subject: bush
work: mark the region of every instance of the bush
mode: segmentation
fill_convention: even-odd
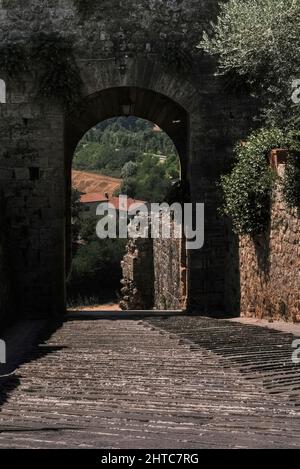
[[[236,156],[236,160],[231,174],[222,176],[221,181],[221,185],[224,201],[222,209],[222,213],[230,217],[232,221],[235,232],[242,235],[247,234],[255,235],[265,231],[269,223],[270,207],[270,198],[274,179],[274,175],[268,163],[268,156],[271,150],[275,148],[283,148],[291,146],[289,136],[285,136],[282,130],[276,129],[266,130],[264,129],[253,133],[247,141],[238,145],[235,150]]]
[[[68,304],[82,304],[83,300],[98,302],[113,296],[120,287],[121,273],[121,261],[125,253],[125,248],[126,240],[120,239],[114,239],[100,240],[96,234],[96,227],[99,217],[80,218],[81,204],[79,204],[79,193],[73,188],[72,195],[73,251],[73,256],[71,270],[67,280]]]
[[[98,302],[110,295],[114,296],[115,292],[120,289],[121,271],[121,262],[122,258],[125,253],[125,244],[124,240],[114,239],[103,240],[95,239],[81,246],[80,246],[72,262],[72,266],[70,274],[67,280],[67,286],[68,298],[71,302],[75,300],[79,297],[84,298],[98,298]]]
[[[121,177],[124,178],[128,178],[133,176],[136,175],[138,167],[137,163],[133,162],[134,161],[130,161],[126,163],[125,164],[122,169],[121,173]]]

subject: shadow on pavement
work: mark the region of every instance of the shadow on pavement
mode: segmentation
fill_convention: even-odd
[[[55,352],[64,348],[62,347],[45,345],[46,341],[64,324],[61,320],[53,322],[49,322],[41,320],[28,320],[24,321],[20,321],[5,331],[1,337],[6,342],[6,364],[0,364],[0,408],[8,400],[11,393],[19,386],[22,376],[20,368],[21,364],[29,363],[37,359]],[[0,432],[2,431],[0,426]]]

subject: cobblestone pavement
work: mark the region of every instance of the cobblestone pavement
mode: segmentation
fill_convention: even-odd
[[[75,320],[70,318],[47,340],[34,347],[26,355],[14,375],[1,384],[0,448],[227,448],[300,448],[300,409],[299,405],[300,365],[292,365],[291,358],[293,336],[261,328],[211,319],[175,316],[168,318]]]

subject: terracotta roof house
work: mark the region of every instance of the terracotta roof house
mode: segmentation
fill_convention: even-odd
[[[120,201],[119,197],[111,197],[107,194],[97,193],[89,193],[87,194],[82,194],[80,200],[84,207],[82,213],[82,217],[86,218],[92,216],[96,216],[96,212],[97,208],[100,203],[108,202],[114,206],[117,212],[124,209],[120,205]],[[131,198],[127,198],[127,205],[125,208],[128,212],[131,207],[137,208],[140,205],[147,204],[145,201],[137,200]]]

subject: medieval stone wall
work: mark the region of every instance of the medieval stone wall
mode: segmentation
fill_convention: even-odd
[[[154,307],[158,310],[184,310],[186,306],[187,271],[185,263],[185,256],[184,241],[173,236],[169,239],[164,239],[161,237],[153,240],[154,278]]]
[[[1,228],[0,233],[0,316],[1,324],[8,322],[13,312],[12,280],[10,259],[9,250],[9,245],[7,237],[7,232],[5,222],[5,209],[2,202],[0,204],[0,224]]]
[[[240,271],[241,293],[241,316],[293,321],[300,320],[300,221],[298,209],[291,210],[287,207],[278,183],[273,193],[270,228],[267,234],[262,235],[253,239],[247,236],[240,238]],[[281,178],[284,172],[284,164],[279,164],[277,170]]]
[[[125,310],[145,310],[149,309],[164,310],[183,310],[186,308],[187,292],[187,283],[186,254],[184,248],[184,241],[174,235],[174,225],[172,222],[171,229],[171,237],[165,240],[161,235],[157,238],[135,239],[129,239],[127,246],[127,252],[122,262],[122,271],[123,275],[122,284],[122,299],[120,303],[121,308]]]
[[[39,95],[41,65],[32,59],[29,72],[22,72],[19,77],[10,76],[0,69],[0,78],[6,82],[6,102],[0,104],[0,181],[7,203],[10,241],[12,245],[12,266],[19,309],[29,314],[54,315],[65,312],[65,282],[67,266],[68,225],[70,218],[71,161],[76,145],[85,132],[104,118],[122,115],[120,94],[112,91],[109,102],[101,100],[105,90],[119,90],[130,86],[138,96],[133,100],[140,110],[144,101],[140,90],[151,90],[158,99],[145,105],[141,117],[155,121],[159,109],[162,120],[168,120],[174,136],[177,116],[170,117],[170,102],[183,108],[187,115],[187,126],[184,179],[192,202],[204,202],[206,206],[206,243],[203,249],[189,254],[189,307],[200,312],[224,311],[227,304],[225,281],[231,275],[228,267],[224,223],[217,214],[217,196],[215,183],[232,153],[236,141],[248,135],[253,107],[248,97],[229,96],[221,79],[215,75],[215,61],[199,51],[196,47],[206,26],[216,17],[220,2],[216,0],[105,0],[88,2],[95,6],[86,14],[79,11],[74,0],[0,0],[0,45],[4,46],[11,42],[24,44],[29,52],[39,33],[49,34],[54,33],[71,41],[79,75],[83,83],[82,100],[76,107],[78,119],[73,121],[60,102],[52,96],[46,98]]]
[[[86,0],[89,7],[86,11],[79,7],[76,0],[10,0],[0,0],[0,41],[10,39],[14,40],[27,39],[33,34],[40,32],[55,32],[72,38],[78,58],[111,59],[114,52],[145,53],[160,52],[161,41],[168,39],[172,41],[180,40],[180,44],[194,46],[198,44],[204,28],[216,16],[219,6],[217,0],[210,0],[199,2],[199,0],[150,0],[146,2],[141,0]]]
[[[120,303],[121,310],[148,310],[153,308],[154,300],[154,278],[153,255],[153,246],[152,239],[147,239],[138,238],[136,239],[129,239],[126,249],[127,251],[121,264],[123,277],[121,282],[123,286],[121,290],[122,296]]]

